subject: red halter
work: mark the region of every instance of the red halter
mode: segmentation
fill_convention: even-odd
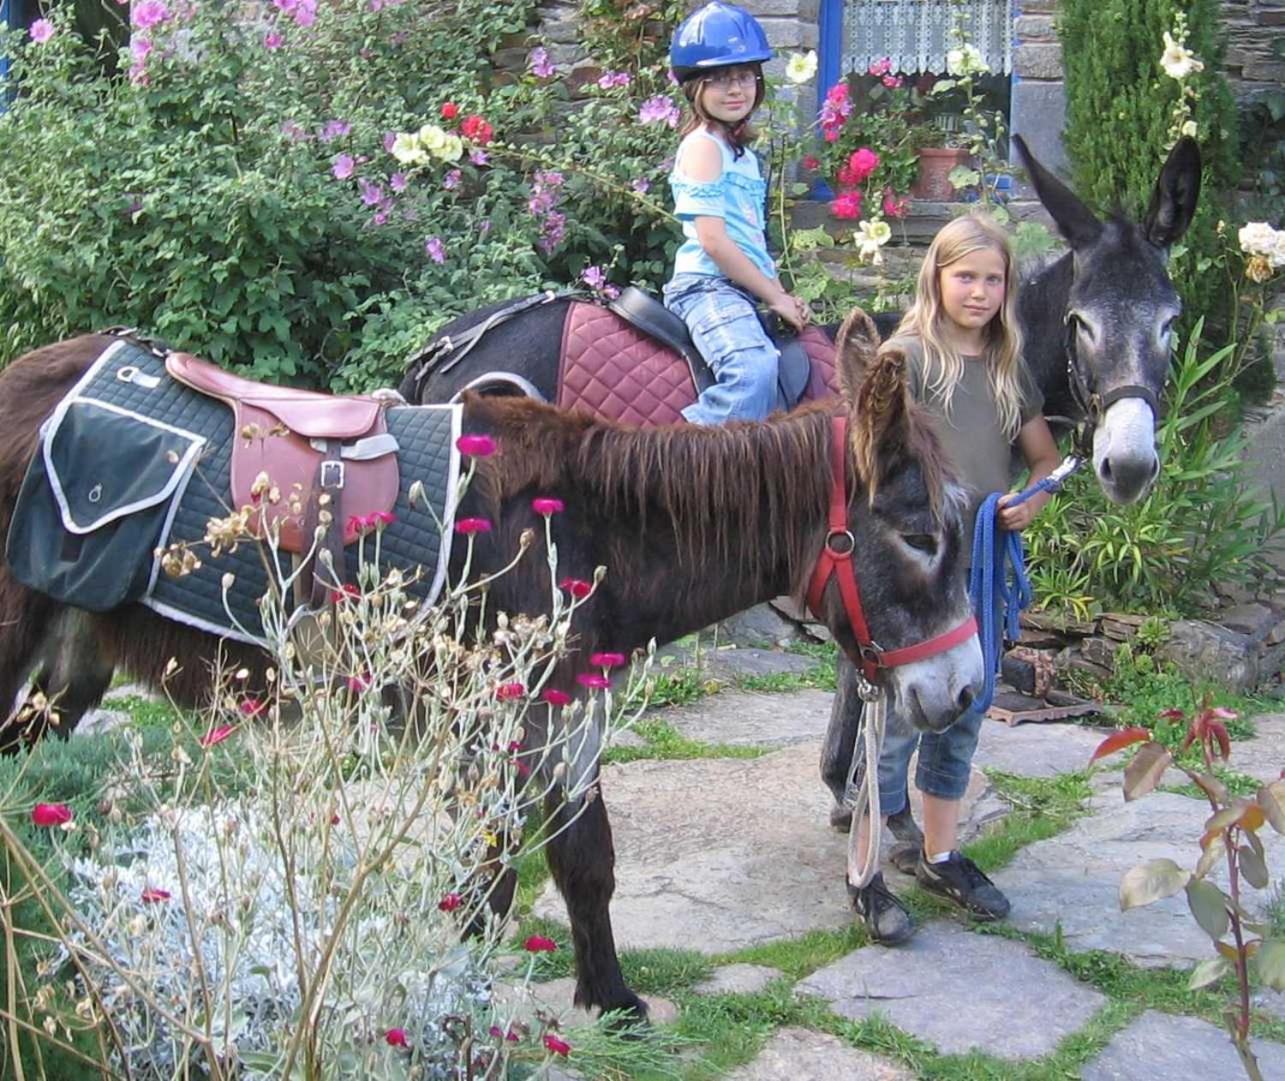
[[[855,539],[848,527],[845,475],[846,456],[845,451],[846,418],[837,415],[833,421],[831,452],[832,479],[827,536],[812,575],[807,595],[807,605],[818,619],[824,619],[821,604],[824,592],[831,576],[836,577],[845,610],[858,644],[857,654],[849,658],[861,669],[867,681],[874,682],[878,669],[895,667],[942,653],[965,641],[977,632],[977,621],[972,615],[952,629],[927,640],[894,650],[883,650],[871,638],[861,602],[860,591],[852,564]]]

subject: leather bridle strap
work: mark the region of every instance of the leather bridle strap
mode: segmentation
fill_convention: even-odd
[[[846,482],[846,418],[837,415],[833,420],[831,446],[832,481],[829,505],[827,534],[811,578],[807,594],[807,605],[818,619],[824,619],[822,604],[825,590],[831,577],[836,578],[843,606],[857,643],[857,653],[848,655],[870,684],[874,682],[879,669],[908,664],[944,652],[965,641],[976,633],[977,621],[972,615],[952,629],[924,641],[894,650],[884,651],[871,638],[852,561],[856,540],[848,525]]]

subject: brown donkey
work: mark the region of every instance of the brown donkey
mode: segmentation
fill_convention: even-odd
[[[802,594],[824,544],[851,544],[869,636],[888,651],[937,637],[971,617],[960,556],[959,502],[932,432],[908,400],[900,356],[871,359],[878,334],[863,313],[853,313],[839,338],[843,401],[728,428],[630,429],[525,400],[467,397],[462,430],[494,436],[500,453],[479,461],[478,475],[456,514],[490,518],[493,530],[476,538],[472,574],[492,574],[510,561],[523,531],[535,526],[537,542],[514,570],[494,581],[487,610],[539,614],[547,607],[549,588],[542,520],[530,506],[533,496],[557,496],[566,506],[551,522],[561,573],[588,579],[600,564],[609,572],[591,599],[578,610],[573,633],[578,652],[634,650],[653,639],[662,644],[781,593]],[[27,679],[59,702],[66,729],[99,700],[116,668],[157,686],[171,657],[182,663],[167,689],[184,702],[198,706],[209,692],[210,669],[220,649],[231,663],[257,667],[264,661],[252,648],[169,621],[137,603],[101,615],[78,611],[20,586],[0,565],[0,715],[7,715]],[[614,888],[612,839],[604,800],[595,798],[547,849],[551,871],[567,905],[575,945],[578,1004],[645,1015],[645,1006],[622,980],[607,908]],[[0,535],[4,535],[42,422],[110,341],[102,336],[85,336],[37,350],[0,372]],[[966,707],[982,678],[980,650],[973,635],[931,656],[880,671],[878,678],[902,714],[924,728],[943,729]],[[845,531],[830,530],[832,412],[838,404],[847,415],[847,438],[841,446],[848,518]],[[846,652],[857,653],[857,638],[833,580],[817,612]],[[557,686],[574,686],[570,674],[584,665],[571,659]]]

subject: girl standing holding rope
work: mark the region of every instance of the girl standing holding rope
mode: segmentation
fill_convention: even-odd
[[[1013,450],[1019,451],[1036,483],[1059,466],[1059,451],[1041,411],[1044,400],[1022,364],[1012,254],[1006,233],[989,216],[967,215],[948,224],[934,237],[919,273],[915,299],[893,336],[880,348],[904,351],[910,392],[936,416],[940,436],[968,493],[964,538],[967,563],[977,510],[989,492],[1006,491],[996,511],[996,524],[1004,530],[1021,531],[1031,522],[1051,496],[1043,491],[1018,504],[1009,486]],[[916,746],[920,750],[915,780],[924,801],[924,841],[914,873],[924,889],[950,899],[981,920],[1003,919],[1010,902],[976,865],[958,851],[958,822],[983,716],[971,709],[943,733],[922,733],[890,716],[878,763],[880,812],[884,820],[905,810],[909,763]],[[855,907],[875,941],[893,945],[909,938],[915,926],[905,905],[885,886],[881,872],[862,890],[851,886]],[[840,691],[835,702],[836,722],[842,711],[860,709],[854,667],[841,661]],[[858,854],[863,860],[868,849],[869,818],[859,821]],[[823,776],[834,786],[823,761]]]

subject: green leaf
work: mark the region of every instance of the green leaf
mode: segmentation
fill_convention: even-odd
[[[1198,924],[1215,941],[1221,939],[1228,931],[1229,921],[1225,897],[1220,889],[1206,880],[1193,879],[1186,884],[1186,890],[1189,907]]]
[[[1250,847],[1243,844],[1238,851],[1239,867],[1245,878],[1253,887],[1260,889],[1266,889],[1270,882],[1270,876],[1265,862],[1261,856]]]
[[[1122,878],[1119,890],[1120,907],[1122,911],[1152,903],[1157,900],[1174,895],[1185,887],[1191,876],[1171,859],[1159,858],[1137,866],[1129,870]]]
[[[1194,967],[1188,982],[1188,990],[1196,990],[1209,986],[1234,970],[1228,960],[1219,956],[1201,962]]]
[[[1273,939],[1265,940],[1255,957],[1259,981],[1265,986],[1278,991],[1285,991],[1285,942]]]

